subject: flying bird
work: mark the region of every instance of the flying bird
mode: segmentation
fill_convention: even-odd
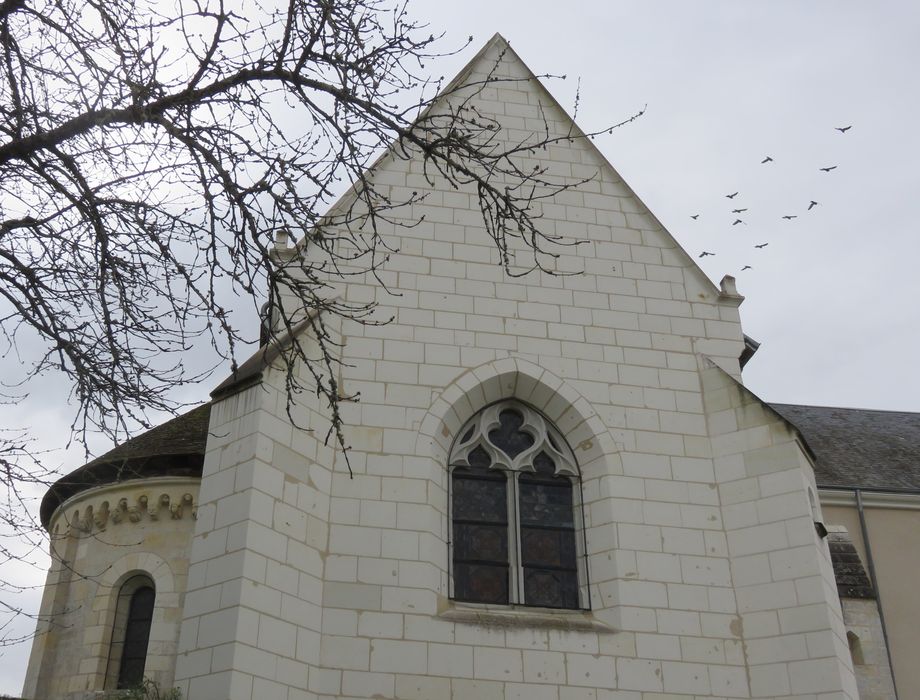
[[[752,266],[748,265],[746,265],[742,268],[742,272],[743,271],[747,270],[752,269]]]
[[[744,223],[741,219],[736,219],[732,224],[733,226]]]
[[[697,257],[702,258],[706,256],[714,256],[715,254],[710,252],[704,251]]]
[[[700,215],[698,214],[694,214],[696,215],[691,215],[690,219],[696,220],[698,219]]]
[[[732,199],[740,193],[736,191],[735,193],[729,194],[726,195],[727,198]]]
[[[838,167],[838,166],[834,165],[836,166],[832,166],[820,168],[821,171],[826,172],[830,172]]]
[[[749,209],[745,208],[738,208],[740,209],[735,209],[731,212],[737,214],[745,212]]]
[[[852,125],[844,127],[836,127],[834,128],[842,133],[845,133],[850,129],[852,128]]]
[[[769,245],[768,241],[767,243],[759,244],[755,245],[754,247],[758,249],[761,249]]]
[[[811,200],[807,210],[809,211],[816,206],[819,205],[819,202],[812,200]]]
[[[796,216],[798,215],[784,215],[782,218],[786,220],[791,220],[798,217]]]
[[[761,162],[761,164],[765,164],[769,162],[773,162],[773,158],[769,156],[766,156]]]

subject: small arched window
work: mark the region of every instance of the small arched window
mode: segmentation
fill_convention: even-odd
[[[106,687],[117,689],[135,688],[143,684],[155,598],[155,589],[153,581],[147,575],[137,575],[127,580],[122,586],[118,595],[109,659]]]
[[[852,661],[854,665],[865,665],[865,660],[863,650],[859,636],[852,631],[847,631],[847,639]]]
[[[583,555],[579,480],[575,459],[560,433],[537,411],[517,401],[505,401],[486,407],[464,425],[450,453],[452,539],[452,597],[459,601],[493,604],[511,604],[570,609],[587,608],[586,572],[580,564]]]

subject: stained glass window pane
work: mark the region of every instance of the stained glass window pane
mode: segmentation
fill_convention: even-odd
[[[499,562],[508,562],[507,541],[507,524],[495,525],[484,525],[454,521],[454,546],[455,558],[459,560]]]
[[[512,459],[534,444],[534,438],[529,433],[519,430],[523,424],[523,417],[518,411],[507,409],[500,412],[499,416],[500,426],[489,432],[489,439],[492,444],[500,449]]]
[[[471,451],[467,459],[472,468],[488,468],[491,464],[491,459],[486,451],[481,447],[477,447]]]
[[[507,523],[507,502],[505,480],[504,475],[499,472],[500,480],[481,478],[464,478],[464,474],[470,471],[458,469],[454,471],[453,488],[453,512],[455,520],[469,520],[479,522]]]
[[[522,547],[522,565],[527,566],[558,567],[575,569],[577,562],[577,552],[575,546],[575,541],[570,530],[564,530],[524,527],[521,535]]]
[[[454,596],[457,600],[471,602],[498,604],[506,604],[510,603],[509,592],[509,585],[508,566],[461,563],[455,563],[454,572]]]
[[[520,514],[522,525],[534,524],[565,528],[574,528],[573,496],[572,483],[567,477],[556,477],[548,479],[528,474],[521,474],[519,481]]]
[[[544,452],[540,452],[534,459],[533,463],[536,473],[543,475],[551,476],[555,476],[555,464],[551,458]]]
[[[555,608],[578,609],[578,598],[577,575],[575,571],[548,570],[542,569],[524,568],[524,597],[527,605]]]
[[[518,481],[521,524],[521,562],[524,580],[524,602],[528,605],[559,608],[578,608],[577,550],[575,536],[572,481],[565,477],[549,475],[544,467],[539,474],[521,474]]]
[[[508,545],[507,478],[503,472],[479,468],[455,468],[452,477],[454,598],[462,601],[503,604],[509,603],[509,566]]]

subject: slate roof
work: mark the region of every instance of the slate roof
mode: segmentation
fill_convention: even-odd
[[[920,413],[780,404],[769,404],[772,408],[794,425],[802,435],[817,458],[815,469],[818,487],[856,487],[872,489],[920,489]]]
[[[105,484],[157,476],[190,476],[200,478],[206,449],[211,403],[209,402],[129,440],[56,481],[44,496],[40,508],[40,520],[47,529],[51,516],[60,504],[82,491]],[[294,325],[275,340],[259,348],[212,392],[212,397],[221,398],[260,381],[264,370],[290,345],[293,339],[310,326],[313,317],[307,317]]]
[[[831,531],[828,535],[828,544],[834,571],[839,597],[848,598],[877,599],[877,597],[849,533],[841,529],[843,531]]]
[[[206,446],[211,404],[207,403],[196,408],[121,444],[55,482],[44,496],[40,509],[41,522],[46,528],[51,517],[58,505],[77,493],[99,485],[155,476],[191,476],[200,478]]]
[[[278,338],[262,345],[229,376],[218,385],[211,393],[212,398],[218,399],[252,385],[261,380],[264,369],[277,359],[300,333],[310,327],[314,317],[311,315],[294,324],[290,329],[280,334]]]

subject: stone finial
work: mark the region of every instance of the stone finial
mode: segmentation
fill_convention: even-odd
[[[731,296],[739,296],[736,284],[736,281],[735,277],[729,275],[725,275],[720,282],[721,292],[726,295]]]
[[[737,291],[736,280],[732,275],[725,275],[720,282],[720,300],[732,300],[737,306],[744,300],[744,296]]]
[[[280,228],[275,232],[274,245],[276,250],[285,251],[288,249],[288,244],[290,236],[290,231],[286,228]]]

